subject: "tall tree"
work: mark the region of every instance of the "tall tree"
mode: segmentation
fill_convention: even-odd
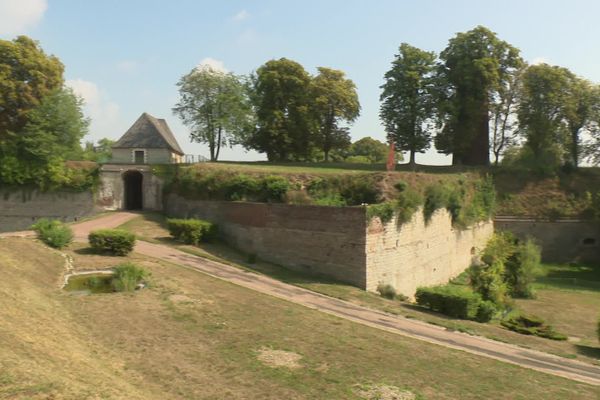
[[[352,80],[346,78],[344,72],[319,66],[317,76],[313,78],[311,88],[313,100],[313,109],[315,113],[317,124],[315,141],[323,152],[325,162],[329,161],[329,155],[331,150],[346,148],[350,145],[350,136],[347,128],[341,127],[339,123],[352,123],[359,116],[360,106],[355,84]]]
[[[438,91],[439,101],[439,121],[442,128],[435,141],[438,151],[453,155],[453,164],[476,165],[489,165],[489,134],[490,104],[495,93],[501,86],[505,85],[508,78],[523,62],[519,54],[519,50],[497,37],[495,33],[481,25],[472,30],[458,34],[450,40],[448,46],[440,55],[442,62],[439,67],[438,83],[440,86]]]
[[[231,73],[224,73],[205,66],[201,66],[184,75],[178,83],[180,99],[172,111],[191,129],[190,137],[194,141],[209,144],[210,161],[218,161],[221,147],[225,145],[239,143],[243,134],[248,128],[251,121],[251,108],[244,84],[240,78]]]
[[[573,99],[570,92],[571,84],[575,77],[570,71],[565,68],[543,64],[528,66],[523,74],[518,113],[519,130],[525,139],[525,146],[531,153],[534,164],[557,164],[561,162],[567,150],[565,145],[568,139],[566,117]]]
[[[569,76],[570,80],[569,85],[569,93],[568,100],[565,104],[565,111],[564,115],[567,128],[569,132],[569,160],[576,169],[579,165],[583,148],[582,135],[596,130],[598,122],[597,117],[597,111],[600,106],[600,89],[584,79],[574,76]]]
[[[494,164],[498,165],[500,158],[506,150],[517,143],[516,136],[516,111],[518,107],[518,96],[522,70],[519,70],[507,77],[505,84],[499,87],[490,108],[492,128],[491,141],[491,149],[494,156]]]
[[[285,58],[277,60],[270,60],[258,69],[253,79],[252,97],[256,116],[256,129],[246,142],[247,147],[266,154],[269,161],[309,160],[314,147],[314,135],[316,123],[310,97],[311,77],[299,63]]]
[[[5,139],[8,132],[16,133],[21,131],[26,124],[29,112],[39,105],[44,97],[61,88],[63,84],[63,66],[57,57],[46,55],[37,42],[25,36],[20,36],[12,41],[0,40],[0,141]]]
[[[432,91],[435,54],[418,49],[406,43],[402,43],[389,71],[384,76],[385,82],[382,86],[380,117],[383,122],[388,134],[388,140],[394,143],[397,150],[410,152],[410,164],[415,166],[415,153],[426,151],[430,146],[431,134],[427,125],[433,115],[433,106]]]

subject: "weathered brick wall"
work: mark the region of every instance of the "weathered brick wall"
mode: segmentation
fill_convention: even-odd
[[[493,233],[493,226],[492,222],[480,223],[466,230],[459,230],[452,227],[450,214],[445,209],[436,211],[429,222],[425,223],[422,211],[413,215],[412,221],[398,226],[396,218],[384,225],[376,218],[369,225],[367,235],[367,283],[366,290],[375,291],[379,283],[390,284],[400,293],[412,297],[418,287],[447,283],[449,279],[458,275],[471,265],[473,257],[482,249]]]
[[[234,247],[274,263],[305,272],[328,275],[345,282],[364,288],[366,284],[365,259],[365,240],[366,224],[365,209],[359,207],[345,208],[237,202],[220,202],[188,200],[172,194],[166,198],[165,210],[167,215],[186,218],[193,217],[209,220],[218,224],[225,239]]]
[[[94,214],[97,210],[94,203],[93,193],[89,192],[76,192],[63,190],[61,191],[43,192],[38,189],[22,187],[20,188],[0,188],[0,232],[16,231],[28,229],[38,218],[53,218],[65,221],[71,221]]]
[[[555,262],[559,263],[572,262],[600,262],[600,223],[591,221],[566,220],[562,221],[545,221],[541,220],[510,218],[496,218],[495,225],[498,231],[509,231],[521,238],[532,237],[542,248],[542,260],[546,262]]]

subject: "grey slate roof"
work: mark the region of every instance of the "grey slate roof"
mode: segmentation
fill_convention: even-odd
[[[164,119],[158,119],[144,112],[119,140],[111,147],[116,148],[167,148],[180,155],[184,154],[176,140],[172,132]]]

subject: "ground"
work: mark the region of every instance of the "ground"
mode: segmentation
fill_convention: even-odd
[[[544,265],[544,274],[535,285],[536,298],[529,300],[517,300],[516,304],[518,308],[541,317],[556,327],[558,331],[569,336],[571,340],[564,342],[523,335],[509,331],[501,326],[498,320],[488,324],[453,319],[407,303],[388,300],[377,295],[324,277],[313,277],[292,271],[261,260],[251,263],[246,255],[218,242],[202,243],[198,247],[181,245],[171,240],[165,225],[165,217],[159,214],[145,213],[121,226],[152,242],[167,244],[190,253],[268,275],[284,282],[293,284],[320,293],[374,309],[421,320],[450,329],[474,334],[565,357],[600,365],[600,347],[597,340],[596,327],[600,305],[600,267],[568,265]]]
[[[74,244],[66,251],[73,256],[76,269],[103,268],[127,260],[140,264],[152,272],[152,287],[132,294],[104,294],[80,296],[63,292],[57,287],[65,260],[60,255],[31,239],[0,238],[0,263],[3,267],[3,278],[0,282],[0,398],[15,399],[167,399],[253,399],[361,399],[363,393],[381,388],[415,394],[426,399],[520,399],[541,398],[564,399],[596,399],[600,393],[598,388],[363,326],[236,286],[191,270],[135,254],[124,258],[91,254],[86,244]],[[293,368],[272,366],[260,359],[266,349],[292,357],[298,365]]]

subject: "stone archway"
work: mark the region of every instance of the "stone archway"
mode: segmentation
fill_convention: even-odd
[[[123,173],[124,195],[124,208],[128,210],[141,210],[143,207],[143,175],[140,171],[130,170]]]

